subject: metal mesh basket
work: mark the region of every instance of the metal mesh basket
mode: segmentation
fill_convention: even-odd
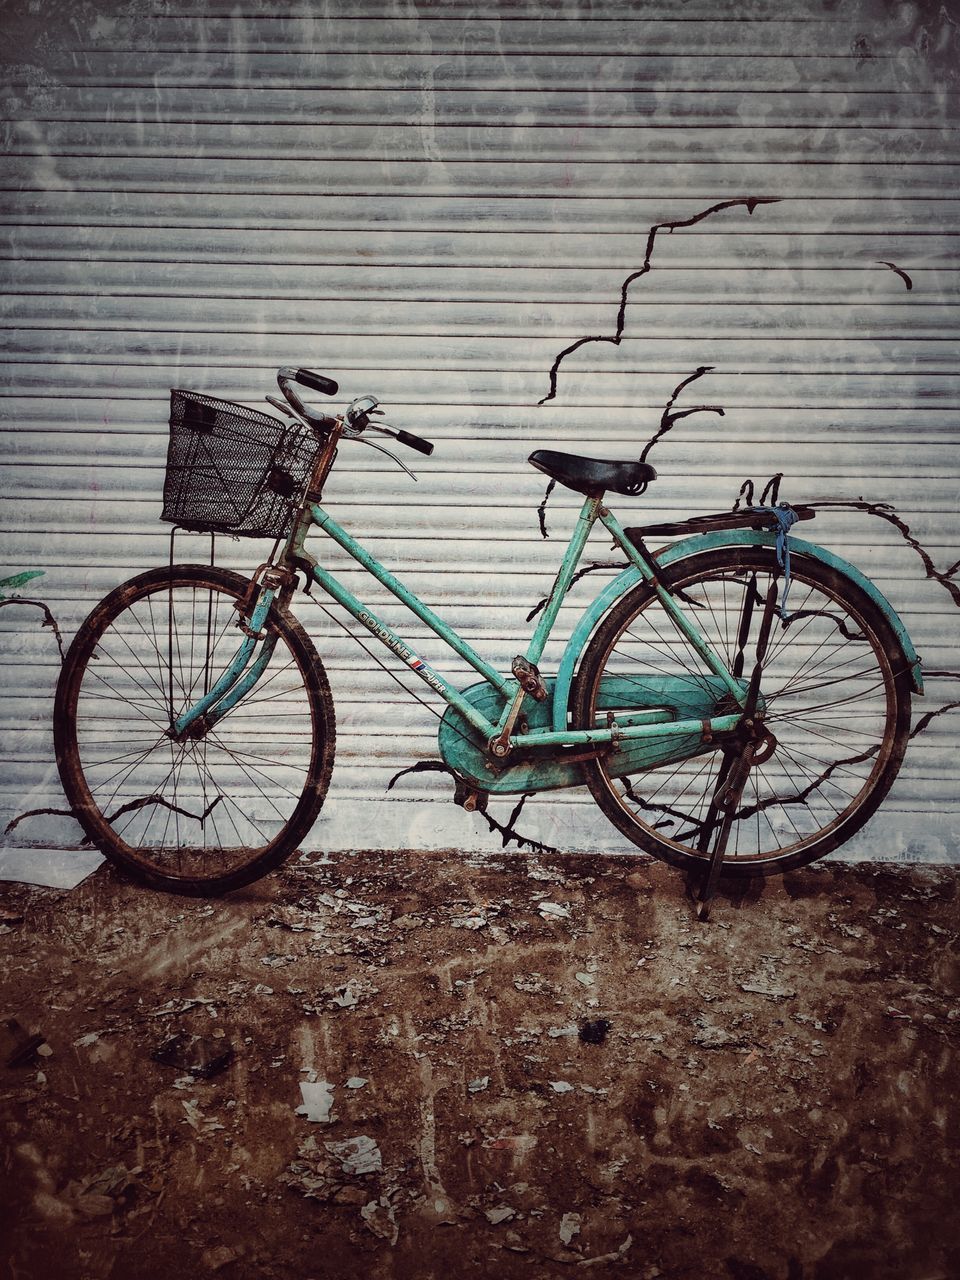
[[[161,519],[194,531],[227,532],[240,536],[277,538],[289,532],[295,504],[302,494],[319,446],[314,434],[300,422],[285,422],[241,405],[182,390],[172,390],[169,443]]]

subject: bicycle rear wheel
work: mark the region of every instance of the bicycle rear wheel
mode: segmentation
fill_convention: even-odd
[[[202,737],[176,742],[167,734],[173,720],[213,686],[242,642],[237,605],[248,587],[247,579],[223,569],[187,565],[148,571],[117,588],[92,611],[71,644],[58,685],[55,708],[55,743],[59,770],[66,795],[87,836],[111,860],[153,887],[194,895],[215,895],[250,883],[282,862],[310,829],[323,803],[331,774],[335,742],[334,711],[326,673],[307,634],[290,614],[273,605],[264,628],[277,641],[269,663],[251,691]]]
[[[776,744],[770,756],[752,768],[734,812],[722,866],[724,875],[747,876],[785,871],[806,864],[836,848],[863,825],[882,801],[898,772],[909,737],[911,680],[899,643],[877,606],[850,580],[809,556],[794,554],[791,567],[790,622],[783,628],[776,617],[762,665],[759,711]],[[603,812],[633,842],[651,854],[683,869],[703,869],[720,816],[711,801],[733,753],[715,744],[693,741],[687,757],[621,777],[601,758],[586,767],[588,786]],[[716,690],[717,681],[673,625],[651,588],[641,583],[610,610],[584,653],[573,698],[573,722],[578,729],[604,725],[609,702],[601,690],[637,688],[650,673],[684,682],[692,690]],[[683,592],[682,603],[734,675],[749,681],[768,586],[781,573],[772,547],[730,547],[692,555],[667,571],[668,584]],[[715,700],[710,715],[737,710],[730,695]]]

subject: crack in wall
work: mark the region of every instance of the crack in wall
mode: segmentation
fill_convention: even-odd
[[[546,524],[546,507],[549,499],[556,486],[557,482],[554,478],[551,478],[547,486],[542,500],[537,510],[540,532],[543,539],[548,539],[549,535]],[[534,615],[528,615],[528,620]]]
[[[784,473],[776,472],[766,483],[761,493],[758,504],[755,501],[755,485],[753,480],[749,478],[744,480],[740,487],[738,495],[731,510],[736,512],[743,508],[767,504],[774,505],[778,503],[780,486]]]
[[[41,610],[44,615],[44,620],[41,624],[42,628],[51,628],[57,642],[61,663],[64,659],[65,653],[62,635],[58,624],[52,612],[44,601],[20,597],[13,597],[5,599],[0,599],[0,609],[12,605],[24,605],[36,607]]]
[[[907,291],[912,290],[913,286],[913,281],[909,274],[900,268],[893,262],[885,260],[877,260],[878,265],[885,265],[898,275],[904,281]]]
[[[631,284],[652,270],[652,260],[657,236],[662,230],[671,233],[676,230],[692,226],[715,214],[730,208],[745,207],[750,216],[759,204],[779,203],[780,198],[750,196],[719,202],[686,219],[681,219],[653,224],[648,231],[644,260],[641,267],[627,276],[621,286],[616,332],[611,335],[595,335],[581,337],[558,353],[549,372],[550,388],[546,396],[537,402],[540,406],[556,397],[559,367],[566,357],[584,346],[593,343],[603,343],[619,346],[623,340],[629,291]]]
[[[387,785],[388,792],[403,776],[425,772],[435,772],[448,774],[454,780],[454,802],[463,808],[469,796],[476,794],[477,800],[474,812],[480,813],[487,823],[489,830],[501,837],[502,847],[506,848],[511,843],[539,854],[559,854],[560,850],[530,837],[522,836],[514,827],[521,814],[527,799],[534,793],[523,793],[505,823],[501,823],[486,810],[490,794],[480,792],[469,782],[444,762],[433,760],[422,760],[401,770],[390,779]]]
[[[218,795],[199,815],[167,800],[158,793],[153,793],[125,803],[104,818],[106,824],[111,825],[120,817],[127,813],[139,810],[150,805],[157,805],[182,816],[202,824],[223,797]],[[78,818],[75,809],[65,809],[45,807],[27,811],[17,816],[8,823],[4,829],[4,835],[8,834],[26,819],[41,816],[60,816]],[[89,846],[92,842],[86,835],[80,843]]]
[[[50,807],[44,807],[26,811],[16,816],[5,826],[3,834],[6,835],[13,831],[19,824],[28,819],[39,816],[59,816],[76,818],[75,810]]]
[[[575,584],[588,574],[604,569],[621,571],[629,567],[629,562],[623,561],[594,561],[577,571],[572,577],[566,591],[569,592]],[[544,609],[549,601],[549,596],[544,596],[530,611],[526,616],[526,621],[530,622]]]
[[[924,566],[926,578],[937,582],[950,594],[955,606],[960,608],[960,586],[952,580],[960,570],[960,559],[944,570],[937,569],[930,554],[912,532],[909,525],[898,515],[895,507],[890,503],[857,499],[827,499],[815,499],[811,505],[825,509],[860,511],[885,521],[897,529],[903,539],[917,554]]]
[[[680,393],[688,386],[715,368],[715,366],[698,366],[694,373],[687,376],[675,387],[662,412],[658,429],[646,444],[640,454],[639,461],[645,462],[654,445],[671,430],[676,422],[699,412],[712,412],[723,418],[725,409],[717,405],[701,405],[675,411],[673,407]]]
[[[686,387],[715,368],[715,366],[699,366],[692,374],[688,375],[677,384],[662,411],[657,430],[644,446],[639,458],[639,462],[645,462],[654,445],[670,431],[676,422],[699,412],[711,412],[724,417],[724,409],[718,405],[701,405],[689,407],[682,410],[674,410],[675,403],[679,395]],[[546,523],[546,505],[557,484],[556,479],[551,478],[537,511],[541,536],[545,539],[549,538]],[[527,617],[529,621],[539,609]]]

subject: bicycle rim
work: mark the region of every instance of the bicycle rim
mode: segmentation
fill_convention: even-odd
[[[849,838],[876,809],[899,770],[909,733],[910,684],[902,652],[880,612],[848,579],[808,557],[794,556],[786,627],[776,618],[761,670],[760,711],[775,744],[769,758],[752,768],[734,814],[723,862],[724,874],[754,875],[786,870],[813,861]],[[613,776],[602,759],[588,767],[588,784],[603,811],[636,845],[684,869],[705,865],[719,816],[711,803],[726,759],[722,746],[691,740],[686,757],[625,776]],[[650,672],[680,680],[689,690],[718,688],[699,657],[680,635],[650,589],[641,585],[610,611],[584,655],[574,702],[574,719],[580,728],[603,723],[606,711],[597,712],[604,680],[630,681]],[[746,682],[752,671],[764,597],[779,568],[771,548],[724,548],[693,556],[673,568],[669,582],[683,592],[682,603],[732,672]],[[722,714],[736,709],[730,696],[715,699],[705,714]]]
[[[264,629],[277,640],[269,663],[251,691],[203,737],[177,742],[168,733],[172,721],[213,686],[243,641],[236,603],[246,590],[246,579],[225,571],[195,565],[148,572],[117,589],[92,612],[72,644],[58,688],[55,727],[58,761],[65,790],[88,837],[107,855],[148,884],[189,893],[217,893],[249,883],[285,858],[308,831],[322,804],[332,767],[334,740],[333,709],[325,673],[312,645],[295,619],[273,607]]]

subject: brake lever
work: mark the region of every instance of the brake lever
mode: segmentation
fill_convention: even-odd
[[[392,452],[383,446],[371,440],[363,438],[359,436],[353,436],[358,442],[373,448],[386,455],[399,465],[416,483],[418,478],[401,459]]]
[[[289,405],[282,401],[278,398],[268,394],[264,398],[269,404],[287,416],[293,419],[297,419],[297,416]]]

